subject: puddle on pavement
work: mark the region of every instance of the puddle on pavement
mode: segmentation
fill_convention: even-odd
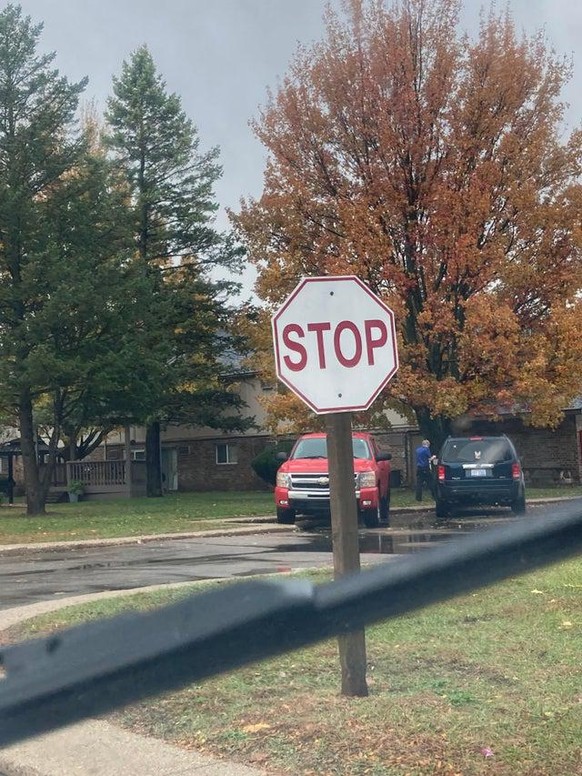
[[[395,531],[394,533],[374,532],[361,532],[359,536],[359,547],[360,553],[385,554],[404,554],[422,551],[445,541],[451,541],[463,535],[461,532],[444,530],[439,532]],[[276,547],[277,552],[332,552],[331,536],[328,529],[315,529],[313,533],[307,533],[303,528],[298,534],[298,541],[293,543],[281,544]]]
[[[382,534],[364,534],[360,536],[359,545],[361,553],[393,554],[401,554],[421,551],[431,547],[438,543],[456,538],[456,534],[446,533],[414,533]]]

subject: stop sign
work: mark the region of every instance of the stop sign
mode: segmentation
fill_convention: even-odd
[[[367,409],[397,370],[398,362],[394,318],[393,312],[356,276],[304,277],[272,318],[277,377],[317,413],[343,412]]]

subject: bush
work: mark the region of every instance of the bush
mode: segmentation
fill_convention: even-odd
[[[295,440],[282,440],[274,444],[270,444],[251,461],[251,466],[256,474],[264,481],[273,487],[276,482],[276,474],[278,469],[282,462],[276,458],[278,452],[284,452],[289,453],[293,445]]]
[[[82,495],[85,489],[83,481],[73,479],[69,483],[67,489],[69,493],[76,495]]]

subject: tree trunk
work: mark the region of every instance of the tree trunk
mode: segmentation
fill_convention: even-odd
[[[163,496],[162,483],[161,446],[160,442],[161,432],[160,422],[156,421],[146,426],[146,492],[148,497],[159,497]]]
[[[33,419],[32,400],[27,392],[21,397],[19,409],[19,422],[27,507],[27,515],[32,516],[46,514],[45,506],[48,483],[41,482],[38,459],[35,442],[35,431]]]
[[[447,418],[431,416],[427,408],[415,408],[418,425],[423,437],[429,440],[431,444],[431,452],[437,455],[446,438],[452,433],[452,421]]]

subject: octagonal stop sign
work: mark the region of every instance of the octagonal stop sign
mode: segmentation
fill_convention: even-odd
[[[398,369],[394,313],[356,276],[304,277],[272,318],[277,377],[317,413],[345,412],[367,409]]]

